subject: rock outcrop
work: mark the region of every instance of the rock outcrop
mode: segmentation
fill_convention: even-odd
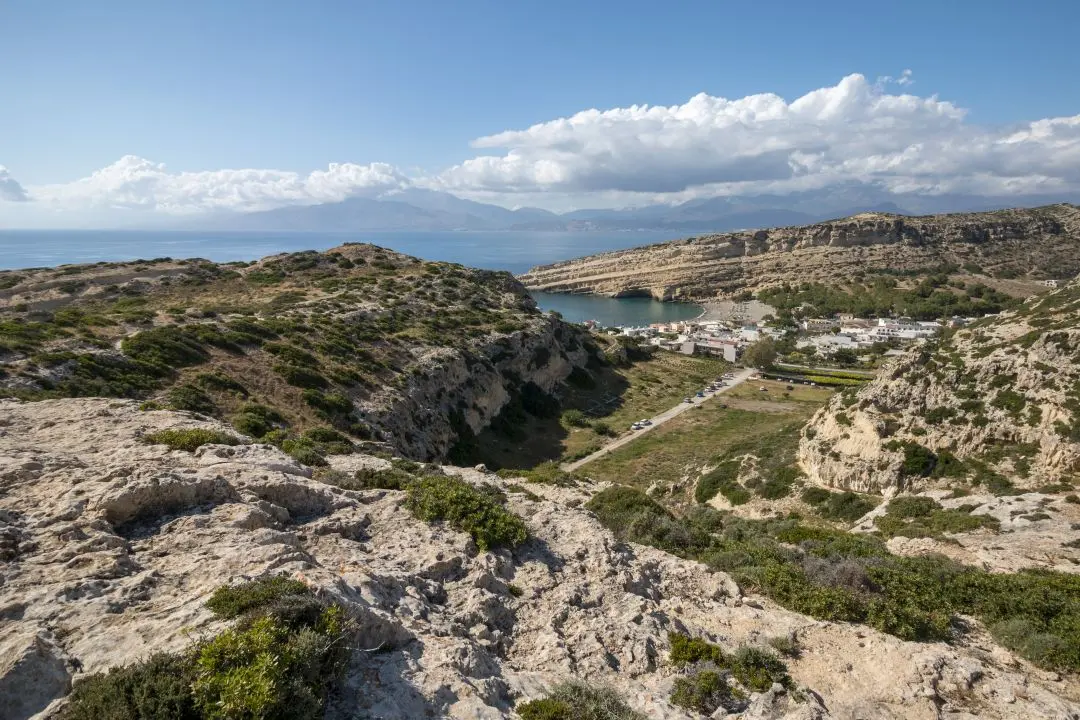
[[[399,452],[421,460],[443,459],[461,438],[481,431],[522,392],[553,393],[574,369],[583,367],[594,350],[585,332],[539,311],[520,283],[507,273],[470,269],[446,263],[430,263],[372,246],[349,244],[323,253],[305,252],[274,256],[258,262],[217,264],[202,260],[157,260],[0,272],[0,395],[31,399],[72,396],[109,396],[148,399],[164,406],[233,419],[253,404],[270,409],[258,411],[273,427],[295,434],[327,424],[357,439],[386,440]]]
[[[953,485],[971,482],[999,492],[1013,486],[1033,488],[1077,480],[1080,440],[1080,283],[1074,282],[1050,294],[1028,300],[1021,308],[979,321],[966,328],[948,332],[940,342],[913,348],[861,389],[838,394],[810,421],[801,438],[799,460],[811,479],[819,484],[868,492],[927,487],[936,482]]]
[[[958,267],[974,264],[993,276],[1027,276],[1035,279],[1073,277],[1080,271],[1080,207],[1064,204],[1037,208],[919,217],[869,213],[814,225],[709,235],[608,253],[536,267],[520,277],[527,287],[546,291],[603,294],[613,296],[648,295],[660,300],[709,298],[720,294],[759,289],[784,283],[825,282],[871,270],[935,272],[948,263]]]
[[[152,651],[182,649],[195,637],[218,628],[203,603],[218,585],[271,573],[288,573],[343,604],[359,624],[362,643],[328,709],[327,718],[507,718],[515,701],[538,697],[552,684],[571,677],[611,685],[649,718],[690,718],[666,701],[676,672],[667,661],[669,630],[701,635],[730,647],[794,632],[803,654],[788,663],[798,689],[792,693],[778,686],[750,697],[746,718],[1080,718],[1080,684],[1075,677],[1039,671],[974,630],[955,645],[905,642],[856,625],[816,621],[782,609],[764,598],[744,596],[728,576],[650,548],[620,543],[580,506],[590,489],[530,484],[525,494],[507,481],[479,471],[447,468],[470,482],[492,482],[508,492],[510,508],[526,520],[531,539],[513,551],[479,552],[469,537],[444,526],[421,523],[406,510],[401,491],[340,489],[269,445],[205,445],[192,453],[145,443],[145,433],[176,427],[228,428],[188,414],[140,410],[133,400],[65,399],[26,403],[0,401],[0,618],[0,712],[7,718],[53,718],[73,679],[145,657]],[[385,460],[355,455],[331,458],[340,471],[387,464]]]

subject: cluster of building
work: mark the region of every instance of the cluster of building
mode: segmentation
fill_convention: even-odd
[[[710,320],[693,320],[651,324],[647,326],[618,328],[618,332],[625,336],[639,338],[663,349],[688,354],[712,354],[734,362],[745,348],[763,337],[782,338],[788,330],[770,326],[766,321],[746,322]],[[810,318],[802,321],[796,342],[798,348],[812,347],[821,355],[830,355],[841,349],[858,350],[869,348],[877,343],[891,341],[902,343],[921,342],[938,334],[942,328],[942,323],[935,321],[919,321],[903,318],[862,319],[849,315],[841,315],[835,318]],[[954,318],[947,323],[952,327],[966,324],[966,319]]]

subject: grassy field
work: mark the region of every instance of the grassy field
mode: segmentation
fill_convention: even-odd
[[[544,420],[530,417],[522,434],[516,438],[507,438],[489,430],[479,437],[485,462],[495,467],[512,468],[528,468],[545,461],[576,459],[598,448],[610,439],[601,432],[606,425],[614,434],[621,434],[635,421],[655,415],[677,404],[731,368],[730,364],[717,359],[659,352],[652,359],[639,361],[628,367],[611,367],[595,372],[596,386],[591,388],[571,387],[562,398],[563,417]],[[582,427],[568,422],[567,411],[580,411],[586,426]]]
[[[645,488],[655,483],[669,487],[688,475],[696,479],[703,467],[715,465],[727,457],[749,453],[759,458],[759,469],[764,475],[770,468],[790,464],[798,443],[799,429],[833,392],[826,388],[796,385],[788,392],[784,383],[763,380],[744,383],[721,398],[703,404],[606,456],[584,466],[577,472],[598,481],[603,480]]]

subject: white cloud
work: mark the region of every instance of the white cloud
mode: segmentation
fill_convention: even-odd
[[[25,201],[29,199],[25,190],[4,166],[0,165],[0,201]]]
[[[915,83],[910,68],[895,77],[883,77],[872,83],[858,73],[789,101],[770,93],[731,100],[702,93],[679,105],[585,110],[574,115],[478,138],[472,144],[479,154],[440,172],[410,177],[387,163],[337,164],[308,173],[252,169],[180,172],[132,155],[74,182],[23,188],[0,167],[0,198],[36,200],[23,206],[41,214],[110,213],[138,209],[173,215],[225,211],[255,211],[288,205],[332,202],[358,195],[376,197],[412,186],[443,190],[472,199],[509,206],[534,205],[558,210],[678,202],[698,197],[773,194],[862,185],[894,193],[1007,195],[1080,193],[1080,116],[1041,119],[1003,129],[970,123],[965,110],[936,96],[923,97],[902,91]]]
[[[30,188],[32,197],[47,206],[64,209],[118,208],[155,210],[171,214],[187,214],[215,211],[256,211],[293,204],[311,204],[339,201],[351,196],[381,192],[407,185],[408,179],[392,166],[380,163],[365,165],[331,163],[326,170],[316,170],[305,176],[289,171],[247,169],[171,173],[164,165],[134,156],[126,156],[111,165],[71,183],[41,186]]]
[[[965,110],[939,98],[887,93],[886,83],[907,86],[914,82],[908,69],[899,78],[873,84],[857,74],[789,102],[770,93],[733,100],[701,94],[676,107],[648,106],[585,111],[569,117],[480,138],[472,144],[479,149],[502,148],[504,153],[477,156],[444,171],[430,182],[450,191],[469,194],[516,193],[527,195],[550,192],[584,195],[617,192],[625,198],[790,191],[845,182],[868,182],[896,191],[1001,193],[1011,194],[1080,189],[1080,116],[1036,121],[1018,128],[998,129],[968,123]]]

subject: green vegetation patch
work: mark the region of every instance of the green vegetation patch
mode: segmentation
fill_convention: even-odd
[[[700,506],[677,518],[638,489],[616,486],[598,493],[586,506],[620,539],[651,545],[731,574],[745,591],[763,593],[790,610],[820,619],[861,623],[908,640],[949,640],[963,630],[953,624],[956,614],[973,615],[986,625],[998,641],[1045,669],[1080,670],[1080,576],[1046,571],[994,574],[954,562],[942,556],[898,557],[890,554],[880,538],[803,524],[796,519],[746,520]],[[917,522],[933,518],[935,510],[920,503],[901,503],[902,521]]]
[[[427,476],[409,485],[407,492],[407,506],[417,518],[426,522],[445,521],[456,530],[467,533],[471,536],[480,550],[485,551],[498,547],[514,547],[526,541],[527,533],[524,521],[504,507],[505,498],[500,491],[492,486],[474,486],[458,478],[446,476]]]
[[[877,501],[869,496],[850,491],[834,492],[818,487],[810,487],[803,491],[802,500],[813,507],[817,514],[826,519],[835,521],[851,523],[857,521],[877,505]]]
[[[144,442],[151,444],[163,444],[174,450],[182,450],[192,452],[204,445],[211,444],[217,444],[234,446],[242,443],[239,438],[221,431],[204,428],[190,428],[186,429],[169,429],[147,434],[143,438]]]
[[[207,605],[219,618],[238,619],[237,624],[179,654],[155,654],[147,660],[78,680],[60,717],[64,720],[220,720],[267,718],[314,720],[323,716],[326,694],[345,668],[355,628],[339,605],[322,603],[300,582],[282,577],[267,577],[240,585],[218,588]]]
[[[632,710],[618,694],[610,688],[590,686],[579,682],[566,682],[555,687],[547,697],[522,703],[515,707],[515,712],[524,720],[647,720],[645,716]]]
[[[732,505],[743,505],[751,499],[751,493],[739,484],[738,479],[742,461],[736,460],[729,460],[722,463],[699,480],[695,490],[695,499],[700,503],[707,503],[720,492]]]
[[[920,496],[898,496],[890,502],[885,515],[875,518],[875,526],[884,536],[923,537],[941,538],[944,534],[969,532],[983,528],[997,530],[999,526],[998,519],[988,515],[974,515],[961,509],[945,509],[932,498]]]

